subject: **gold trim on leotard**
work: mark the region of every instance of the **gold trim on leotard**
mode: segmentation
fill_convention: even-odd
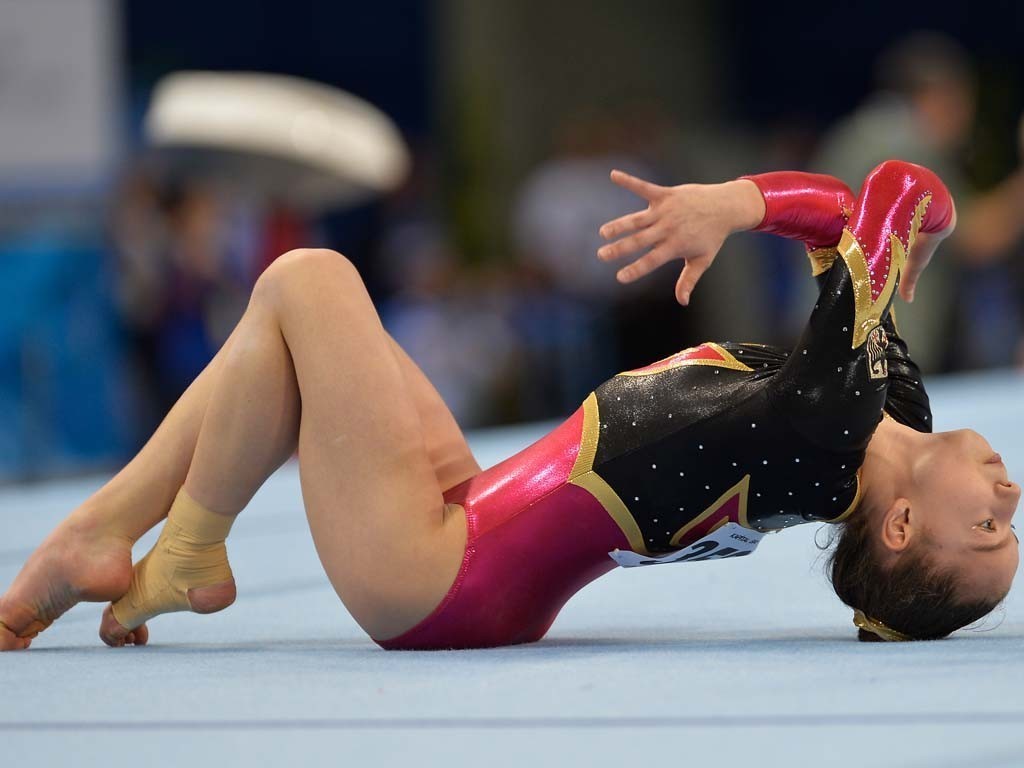
[[[816,277],[830,270],[839,254],[835,246],[808,250],[807,255],[810,261],[812,269],[812,277]]]
[[[697,346],[705,346],[711,348],[720,355],[722,359],[694,358],[677,359],[681,355],[698,347],[688,348],[674,354],[643,369],[618,373],[617,376],[643,376],[660,373],[685,366],[694,365],[710,366],[748,372],[754,370],[741,362],[727,350],[715,342],[706,342]]]
[[[852,337],[852,349],[863,345],[872,330],[879,325],[882,312],[887,305],[895,289],[897,278],[904,268],[907,254],[912,247],[931,199],[927,194],[916,206],[905,246],[895,233],[890,233],[890,266],[885,284],[877,299],[872,300],[871,276],[863,250],[853,234],[848,228],[844,228],[837,250],[846,263],[853,282],[855,303],[855,315]]]
[[[625,504],[610,485],[594,471],[590,471],[572,480],[572,484],[587,490],[602,506],[622,531],[626,537],[632,550],[637,554],[646,555],[650,554],[644,545],[643,536],[635,519],[629,511]]]
[[[738,494],[739,498],[738,511],[738,523],[745,528],[750,528],[747,517],[747,511],[750,477],[748,473],[738,482],[726,491],[710,506],[702,513],[678,530],[669,541],[670,546],[682,546],[680,542],[694,528],[716,512],[730,500]]]
[[[582,474],[592,471],[599,441],[600,425],[599,407],[596,392],[591,392],[583,403],[583,425],[578,454],[569,476],[570,481]]]
[[[569,482],[587,491],[597,500],[626,536],[632,550],[640,555],[648,555],[639,526],[625,504],[611,486],[593,470],[600,433],[600,417],[597,396],[592,392],[583,403],[583,424],[579,451],[569,476]]]
[[[839,517],[826,521],[833,524],[845,521],[854,511],[858,506],[862,498],[863,488],[861,481],[861,477],[862,467],[857,469],[856,476],[857,487],[854,498],[845,511]]]
[[[927,193],[917,204],[911,222],[911,227],[908,234],[908,241],[906,245],[906,252],[910,251],[923,223],[923,218],[932,199],[932,195]]]

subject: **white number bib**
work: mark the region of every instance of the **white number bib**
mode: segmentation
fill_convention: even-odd
[[[753,552],[765,534],[741,526],[735,523],[730,522],[685,548],[659,557],[639,555],[633,552],[616,549],[609,552],[609,556],[621,567],[634,567],[679,562],[693,562],[745,556]]]

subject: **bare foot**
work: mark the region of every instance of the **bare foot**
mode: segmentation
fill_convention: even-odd
[[[131,540],[113,533],[87,515],[76,513],[60,524],[32,554],[8,590],[0,599],[0,651],[26,649],[34,638],[79,601],[104,601],[116,599],[127,591],[131,576]],[[144,633],[135,633],[131,642],[145,642]]]

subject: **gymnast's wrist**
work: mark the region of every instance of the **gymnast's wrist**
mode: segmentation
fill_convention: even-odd
[[[766,204],[760,189],[755,182],[749,179],[737,179],[717,185],[722,195],[723,210],[730,225],[730,233],[755,230],[762,224],[766,214]]]

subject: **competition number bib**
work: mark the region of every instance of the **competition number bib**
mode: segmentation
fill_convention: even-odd
[[[745,556],[753,552],[765,534],[741,526],[735,523],[730,522],[685,548],[659,557],[639,555],[633,552],[616,549],[607,554],[619,565],[626,568],[678,562],[695,562]]]

